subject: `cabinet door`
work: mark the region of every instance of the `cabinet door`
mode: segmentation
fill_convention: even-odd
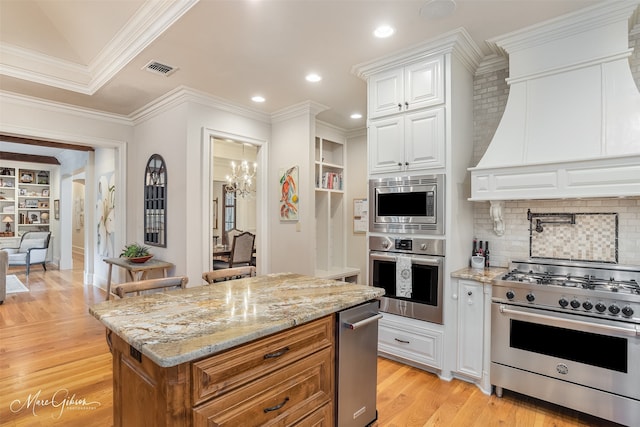
[[[458,345],[457,370],[462,373],[469,376],[480,379],[482,377],[483,357],[484,315],[484,304],[483,285],[477,282],[465,281],[459,281],[458,320]]]
[[[374,76],[370,77],[368,84],[368,100],[369,104],[368,111],[369,118],[373,118],[395,113],[402,111],[404,102],[403,68],[383,72]]]
[[[441,57],[436,59],[410,65],[405,67],[404,76],[404,90],[403,109],[408,111],[440,104],[444,102],[444,81],[442,72],[443,68],[443,59]]]
[[[369,160],[369,173],[378,173],[391,172],[403,170],[404,166],[404,117],[400,116],[395,116],[390,118],[371,121],[368,132]]]
[[[430,168],[444,167],[445,149],[445,131],[444,108],[442,107],[408,114],[405,117],[405,154],[406,170],[416,170]]]

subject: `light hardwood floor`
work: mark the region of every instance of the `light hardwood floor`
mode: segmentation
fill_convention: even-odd
[[[112,425],[112,407],[111,356],[105,341],[105,329],[88,312],[89,306],[104,299],[104,292],[82,282],[82,270],[44,272],[37,266],[29,276],[30,293],[10,294],[0,309],[0,426],[42,426],[99,427]],[[506,391],[503,398],[485,396],[473,385],[457,380],[446,382],[429,373],[381,358],[378,365],[378,427],[423,426],[524,426],[553,426],[557,427],[592,426],[610,427],[614,424]],[[23,270],[15,268],[10,270],[26,283]]]

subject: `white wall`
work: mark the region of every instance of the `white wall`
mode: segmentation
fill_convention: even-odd
[[[311,149],[315,136],[315,117],[305,104],[282,119],[276,119],[273,125],[272,134],[267,192],[269,200],[269,210],[268,214],[271,237],[270,241],[271,263],[270,272],[292,272],[302,274],[313,275],[315,268],[315,254],[314,250],[315,232],[315,198],[312,157],[313,153]],[[299,181],[298,185],[299,205],[299,221],[281,221],[279,211],[280,189],[279,183],[280,173],[295,165],[299,166]]]
[[[202,284],[201,273],[209,268],[210,258],[206,253],[209,243],[209,195],[205,190],[209,188],[209,133],[222,133],[244,137],[266,142],[269,138],[270,128],[266,118],[248,111],[227,111],[234,108],[224,104],[219,104],[202,94],[188,90],[181,90],[147,109],[152,113],[138,120],[135,126],[135,143],[129,153],[129,178],[128,183],[129,191],[127,219],[130,226],[126,235],[129,241],[143,241],[143,212],[142,208],[144,168],[150,155],[158,153],[166,160],[168,177],[167,248],[152,247],[151,252],[160,258],[176,264],[173,274],[189,276],[191,286]]]
[[[346,180],[347,224],[346,230],[347,254],[347,266],[360,269],[360,284],[367,284],[368,252],[367,246],[366,233],[353,233],[353,199],[368,199],[367,160],[367,138],[366,129],[362,129],[361,131],[350,134],[347,140],[346,149]]]

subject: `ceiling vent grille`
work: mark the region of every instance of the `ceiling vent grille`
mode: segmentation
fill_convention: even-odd
[[[168,76],[174,73],[178,68],[155,61],[150,61],[143,69],[148,71],[159,75]]]

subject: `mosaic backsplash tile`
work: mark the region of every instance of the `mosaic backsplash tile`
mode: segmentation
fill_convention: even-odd
[[[530,237],[530,256],[536,258],[550,258],[577,261],[588,261],[612,263],[618,263],[618,213],[589,213],[583,214],[575,213],[575,224],[552,224],[546,223],[542,232],[535,231],[535,222],[533,225]]]

